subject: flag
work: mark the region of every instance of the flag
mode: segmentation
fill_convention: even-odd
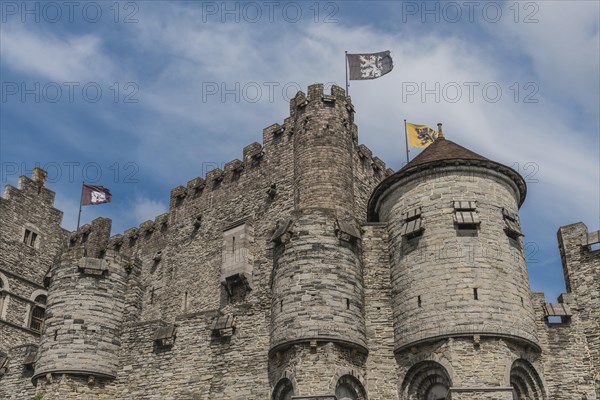
[[[438,132],[429,127],[425,125],[419,125],[413,124],[406,122],[406,130],[408,138],[409,145],[412,147],[421,148],[425,148],[429,146],[434,141],[440,137]]]
[[[393,68],[393,62],[389,51],[383,51],[385,52],[360,54],[346,54],[350,73],[350,80],[359,80],[376,79],[390,72]]]
[[[102,186],[95,186],[91,185],[83,184],[83,189],[82,194],[81,205],[87,206],[88,205],[96,205],[111,202],[112,198],[112,193],[111,195],[110,190]]]

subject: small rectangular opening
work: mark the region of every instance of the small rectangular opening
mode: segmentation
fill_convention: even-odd
[[[421,307],[422,305],[422,303],[421,296],[418,296],[417,299],[418,303],[418,307]]]
[[[563,322],[563,320],[561,316],[548,316],[547,318],[547,322],[550,324],[562,324]]]
[[[31,247],[35,247],[36,242],[38,234],[28,229],[26,229],[24,234],[23,243]]]
[[[474,300],[479,300],[478,294],[478,290],[477,288],[473,288],[473,294]]]
[[[348,298],[346,298],[346,309],[350,309],[350,299]]]

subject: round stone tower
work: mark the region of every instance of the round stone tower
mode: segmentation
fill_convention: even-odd
[[[410,376],[424,376],[411,369],[420,360],[439,360],[437,364],[423,369],[429,371],[445,371],[427,382],[438,380],[441,392],[451,387],[497,387],[488,394],[500,399],[511,399],[510,384],[502,381],[507,372],[502,368],[525,351],[537,352],[539,348],[535,330],[535,321],[518,212],[526,194],[526,186],[522,177],[512,169],[483,157],[442,137],[434,142],[402,169],[382,182],[373,193],[369,205],[369,220],[387,223],[390,236],[391,266],[395,339],[395,350],[399,362],[407,374],[401,399],[424,393],[422,388],[411,388]],[[481,393],[472,392],[478,398],[488,398],[484,389]],[[484,359],[495,353],[496,359]],[[483,374],[476,369],[490,370]]]
[[[44,331],[39,350],[40,357],[36,363],[33,380],[52,374],[66,374],[100,378],[114,378],[117,373],[121,328],[128,312],[127,307],[129,271],[133,270],[133,263],[129,263],[114,251],[102,251],[110,233],[110,219],[99,219],[94,221],[92,227],[87,226],[72,237],[72,242],[81,239],[85,244],[75,246],[64,253],[58,263],[52,269]]]
[[[359,259],[360,245],[360,229],[354,216],[353,171],[353,151],[355,144],[355,127],[353,123],[353,108],[341,87],[333,86],[330,96],[323,93],[323,84],[309,86],[307,97],[300,91],[291,102],[291,120],[286,128],[293,137],[294,157],[295,205],[291,220],[281,224],[274,236],[274,267],[272,281],[271,365],[273,385],[277,384],[279,373],[294,365],[298,390],[304,395],[325,395],[333,393],[329,387],[317,388],[314,383],[308,388],[307,379],[325,384],[331,381],[332,371],[344,363],[345,353],[366,354],[362,267]],[[329,367],[322,365],[317,355],[322,352],[328,353]],[[304,380],[301,374],[315,375]],[[360,368],[359,361],[355,368]]]

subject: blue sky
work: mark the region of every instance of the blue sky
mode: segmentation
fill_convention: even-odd
[[[528,261],[533,291],[544,291],[550,301],[565,289],[556,241],[557,227],[582,220],[592,231],[600,228],[600,71],[599,3],[595,1],[451,2],[352,1],[344,2],[174,2],[170,1],[92,2],[0,2],[0,154],[2,184],[14,184],[37,164],[49,170],[49,187],[57,192],[56,206],[65,212],[63,227],[75,229],[82,179],[111,188],[114,203],[83,209],[83,224],[100,215],[113,218],[113,235],[166,211],[170,189],[242,155],[243,146],[261,140],[262,129],[287,117],[289,97],[314,82],[344,84],[344,53],[391,50],[395,65],[393,72],[374,81],[351,82],[350,93],[355,104],[359,139],[396,171],[406,162],[402,120],[431,125],[442,121],[447,138],[520,171],[528,182],[528,197],[520,212],[528,246]]]

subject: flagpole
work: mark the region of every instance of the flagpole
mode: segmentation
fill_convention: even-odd
[[[346,85],[346,96],[349,96],[349,87],[348,74],[348,70],[347,51],[345,51],[345,67]]]
[[[80,204],[78,216],[77,225],[76,231],[78,231],[80,226],[80,220],[82,209],[82,205],[84,190],[85,181],[82,181],[82,187],[81,191]]]
[[[407,132],[406,119],[404,119],[405,137],[406,150],[407,164],[409,163],[409,148],[408,143]]]

